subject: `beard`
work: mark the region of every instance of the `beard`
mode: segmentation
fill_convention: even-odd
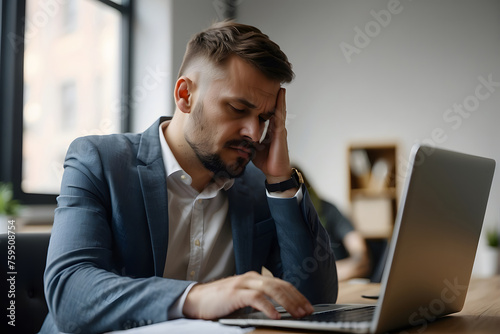
[[[219,153],[209,151],[206,144],[211,142],[210,130],[204,125],[206,123],[203,117],[203,104],[199,103],[193,110],[192,115],[195,126],[193,131],[201,140],[197,143],[189,137],[187,133],[185,135],[185,139],[192,149],[199,160],[205,168],[214,174],[214,179],[235,178],[240,176],[244,173],[246,166],[255,155],[255,148],[252,142],[243,139],[239,140],[230,140],[224,144],[224,148],[237,147],[243,147],[252,151],[250,158],[246,159],[242,157],[238,157],[235,162],[229,164],[224,162]]]
[[[215,153],[211,153],[205,152],[199,146],[188,142],[194,151],[196,155],[205,168],[213,173],[214,173],[214,179],[234,178],[238,177],[242,175],[249,161],[243,158],[239,157],[237,159],[234,163],[230,164],[226,164],[222,159],[219,154]]]

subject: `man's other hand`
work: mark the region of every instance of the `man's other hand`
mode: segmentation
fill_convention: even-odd
[[[183,309],[184,315],[189,318],[195,318],[211,320],[225,316],[239,309],[249,306],[261,311],[267,316],[272,319],[280,319],[280,314],[275,308],[270,299],[275,301],[294,317],[299,318],[303,317],[313,312],[313,307],[305,297],[290,283],[280,279],[261,275],[255,272],[249,272],[244,274],[230,277],[208,283],[196,284],[188,294]]]

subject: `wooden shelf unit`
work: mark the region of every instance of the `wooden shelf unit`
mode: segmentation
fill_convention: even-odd
[[[397,187],[396,183],[397,167],[397,146],[394,142],[385,144],[357,144],[349,146],[348,150],[349,174],[349,198],[351,206],[351,218],[357,230],[361,232],[364,237],[368,239],[387,239],[391,236],[397,209]]]

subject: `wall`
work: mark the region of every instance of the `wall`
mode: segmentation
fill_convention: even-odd
[[[132,81],[131,86],[131,103],[132,115],[131,120],[133,132],[142,132],[152,124],[154,120],[168,112],[170,103],[169,96],[166,92],[171,91],[172,61],[172,52],[173,36],[171,31],[172,11],[171,1],[151,0],[134,1],[135,7],[133,23]]]
[[[394,0],[360,1],[300,0],[239,0],[238,21],[257,26],[275,40],[289,56],[296,73],[296,79],[287,89],[289,143],[292,159],[303,168],[320,194],[336,203],[348,213],[349,208],[347,194],[348,185],[346,151],[349,144],[355,142],[397,141],[400,145],[399,160],[405,161],[413,144],[419,142],[490,157],[500,162],[500,109],[500,2],[493,0],[468,1]],[[487,227],[500,224],[500,170],[498,163],[485,220]],[[480,255],[484,245],[481,240]]]
[[[145,131],[159,116],[172,115],[175,110],[173,100],[173,87],[180,67],[187,43],[192,35],[206,28],[213,22],[223,19],[222,0],[142,0],[135,1],[136,7],[134,22],[134,43],[132,88],[131,92],[133,112],[132,116],[132,131],[137,132]]]

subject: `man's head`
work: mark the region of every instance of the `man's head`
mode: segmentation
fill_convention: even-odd
[[[189,41],[179,73],[179,77],[186,74],[189,70],[190,66],[200,61],[206,60],[216,67],[223,66],[230,56],[235,55],[246,61],[265,75],[268,79],[282,83],[288,83],[292,81],[294,77],[291,65],[286,55],[281,51],[280,47],[258,29],[252,26],[237,23],[230,21],[222,21],[214,24],[207,29],[197,34]]]
[[[216,175],[235,177],[242,174],[245,167],[255,154],[256,144],[264,132],[265,121],[273,117],[277,97],[281,84],[290,82],[293,78],[294,74],[286,56],[274,42],[256,28],[228,21],[214,24],[206,30],[194,36],[189,43],[174,91],[177,108],[173,121],[180,118],[182,123],[184,141],[195,158],[209,171]]]

